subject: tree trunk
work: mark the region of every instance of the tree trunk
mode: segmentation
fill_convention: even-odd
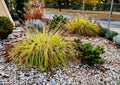
[[[58,0],[58,2],[57,2],[59,7],[59,11],[61,11],[61,2],[62,1]]]

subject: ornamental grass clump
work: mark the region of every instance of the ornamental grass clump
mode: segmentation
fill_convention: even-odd
[[[93,23],[86,19],[78,17],[75,18],[70,20],[69,21],[66,25],[67,30],[71,33],[80,34],[80,35],[89,36],[97,36],[99,34],[100,30],[100,28],[97,24]]]
[[[32,67],[36,67],[41,69],[42,70],[47,70],[47,71],[57,67],[61,67],[62,66],[66,67],[68,62],[68,59],[70,59],[75,55],[73,55],[74,53],[70,43],[66,42],[65,42],[64,38],[60,35],[58,31],[57,32],[51,31],[53,32],[47,32],[49,31],[45,29],[44,28],[43,33],[38,32],[34,32],[30,33],[29,31],[26,35],[27,35],[23,40],[12,45],[14,46],[8,51],[8,55],[10,56],[6,56],[6,62],[10,61],[11,62],[17,62],[17,63]]]
[[[31,11],[26,11],[25,18],[26,19],[25,22],[25,26],[30,29],[36,29],[40,31],[42,31],[42,30],[45,25],[45,23],[46,19],[44,17],[43,19],[44,15],[42,9],[38,8],[33,8],[35,9],[31,9]]]

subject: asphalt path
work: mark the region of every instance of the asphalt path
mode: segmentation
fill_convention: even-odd
[[[45,12],[44,14],[46,18],[48,18],[52,19],[54,15],[62,15],[67,18],[73,18],[77,15],[75,15],[71,13],[72,14],[68,13],[70,14],[65,13],[61,13],[51,12]],[[94,20],[98,22],[99,22],[102,27],[107,28],[108,26],[108,20],[107,19],[103,19],[91,18]],[[120,20],[111,20],[110,22],[110,26],[108,27],[113,28],[120,28]]]

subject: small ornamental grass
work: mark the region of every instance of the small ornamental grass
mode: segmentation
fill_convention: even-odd
[[[27,66],[34,66],[41,69],[42,71],[43,69],[49,71],[47,70],[52,70],[52,68],[56,68],[57,67],[62,66],[66,67],[68,62],[68,58],[69,59],[73,58],[74,54],[73,56],[74,53],[70,43],[66,42],[62,36],[61,36],[59,32],[49,32],[45,29],[44,28],[43,33],[38,32],[34,32],[30,33],[29,31],[26,35],[27,35],[22,41],[18,42],[15,44],[13,44],[13,48],[11,48],[9,52],[8,51],[9,55],[9,56],[6,57],[6,61],[17,62],[19,62],[19,64],[23,64]]]
[[[97,24],[93,23],[86,19],[78,17],[75,18],[69,21],[66,25],[67,30],[71,33],[74,33],[86,36],[97,36],[99,34],[100,30],[99,26]]]

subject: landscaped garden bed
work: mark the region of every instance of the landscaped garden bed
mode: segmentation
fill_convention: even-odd
[[[118,32],[112,31],[108,28],[102,28],[99,23],[97,23],[93,20],[91,20],[92,17],[96,18],[105,18],[108,16],[108,12],[105,13],[103,12],[98,13],[94,11],[82,11],[82,12],[73,10],[61,10],[66,13],[76,12],[80,14],[79,16],[74,15],[72,19],[70,16],[69,20],[61,15],[56,15],[52,18],[46,19],[43,13],[43,5],[45,5],[43,0],[38,2],[35,1],[23,0],[19,2],[19,0],[15,0],[7,3],[10,12],[14,20],[18,20],[21,24],[17,24],[15,28],[7,17],[0,17],[0,85],[58,85],[113,85],[117,84],[119,85],[120,81],[120,48],[120,35]],[[119,13],[114,14],[114,12],[112,19],[119,19]],[[83,15],[83,12],[88,15],[90,16]],[[56,11],[55,9],[51,9],[52,11]],[[61,2],[56,2],[60,5]],[[86,5],[84,10],[86,10],[87,5]],[[73,6],[76,7],[75,3]],[[109,6],[107,9],[108,10]]]
[[[120,49],[118,48],[120,44],[119,41],[119,37],[118,33],[110,30],[106,28],[100,28],[100,26],[96,23],[94,23],[89,20],[82,18],[78,16],[70,20],[65,18],[62,16],[55,16],[51,22],[45,27],[43,27],[43,30],[37,31],[36,32],[37,28],[34,27],[30,30],[25,28],[24,31],[21,27],[18,32],[18,27],[15,29],[11,35],[14,34],[12,37],[8,36],[8,39],[5,39],[1,41],[0,50],[1,50],[0,55],[1,53],[0,62],[0,83],[7,85],[10,84],[16,85],[19,84],[25,85],[26,84],[31,85],[29,84],[42,85],[60,85],[60,84],[64,85],[68,84],[77,85],[92,85],[90,84],[97,85],[101,84],[104,85],[108,84],[112,85],[117,84],[118,81],[119,83],[120,73]],[[17,32],[16,34],[14,33]]]
[[[81,37],[81,41],[84,43],[89,42],[91,42],[94,46],[99,45],[103,46],[105,49],[105,53],[100,56],[105,60],[106,63],[101,66],[95,66],[91,67],[87,65],[83,65],[79,63],[81,62],[74,63],[70,62],[67,68],[58,68],[57,71],[53,72],[51,73],[53,74],[48,73],[48,74],[45,72],[41,72],[35,68],[29,68],[25,66],[20,66],[16,64],[10,63],[6,64],[2,59],[3,59],[1,56],[0,61],[0,83],[7,83],[4,85],[11,84],[15,84],[13,85],[21,84],[23,85],[28,84],[45,85],[57,85],[61,84],[64,85],[69,84],[80,85],[86,85],[90,84],[97,85],[101,84],[103,85],[108,84],[112,85],[116,84],[116,83],[120,76],[120,57],[120,49],[117,49],[116,46],[109,44],[109,41],[103,38],[97,37],[98,38]]]

